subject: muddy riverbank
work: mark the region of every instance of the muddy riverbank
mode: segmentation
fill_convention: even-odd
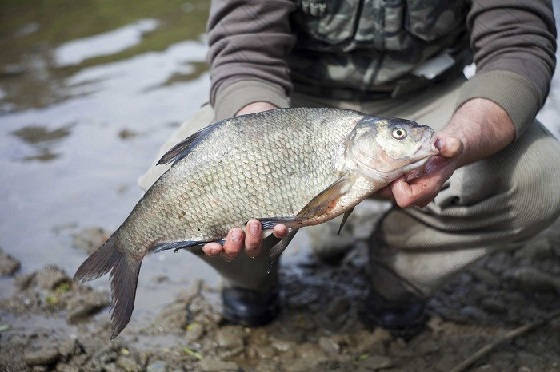
[[[54,266],[48,266],[28,274],[19,274],[17,261],[2,252],[0,269],[8,278],[10,295],[0,301],[0,366],[7,371],[31,370],[156,371],[278,371],[349,371],[449,371],[485,346],[503,337],[508,331],[547,317],[560,307],[560,222],[522,247],[508,252],[498,252],[479,262],[437,293],[430,303],[431,321],[419,335],[408,341],[393,337],[381,328],[371,329],[361,321],[362,302],[366,293],[366,245],[361,241],[337,265],[326,265],[307,253],[298,264],[285,264],[281,272],[283,312],[271,325],[254,329],[226,324],[221,318],[217,298],[218,288],[201,280],[189,280],[176,297],[141,322],[134,322],[115,340],[109,343],[108,292],[73,283],[66,272]],[[560,369],[560,317],[506,343],[476,362],[471,371],[551,371]],[[155,291],[165,291],[170,279],[163,275],[149,283]],[[88,230],[79,239],[83,249],[100,237]]]

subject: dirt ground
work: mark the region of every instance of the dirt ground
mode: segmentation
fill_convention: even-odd
[[[254,329],[224,324],[220,315],[217,289],[199,280],[194,281],[156,316],[139,327],[128,327],[115,341],[109,341],[108,293],[73,283],[68,274],[52,265],[25,276],[18,273],[19,263],[5,254],[0,254],[0,274],[9,277],[9,295],[0,300],[0,371],[15,371],[189,371],[449,371],[487,345],[501,339],[507,332],[545,318],[560,308],[560,222],[515,251],[495,253],[461,274],[435,295],[429,306],[431,318],[425,330],[409,341],[394,338],[383,329],[369,329],[360,320],[361,305],[366,293],[367,248],[365,242],[358,243],[337,265],[325,265],[312,257],[297,265],[285,265],[281,272],[283,312],[270,326]],[[473,364],[470,371],[560,371],[560,316],[502,344]],[[92,234],[89,230],[77,240],[87,247]],[[161,277],[156,285],[164,290],[167,278]]]

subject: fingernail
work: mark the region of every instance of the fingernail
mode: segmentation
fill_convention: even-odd
[[[255,221],[250,224],[249,229],[251,233],[251,234],[256,235],[259,233],[259,223]]]
[[[237,230],[235,230],[231,232],[231,241],[233,242],[237,242],[241,240],[241,232]]]

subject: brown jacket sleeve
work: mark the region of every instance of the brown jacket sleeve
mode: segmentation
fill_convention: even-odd
[[[280,107],[288,107],[287,96],[292,88],[286,58],[295,43],[295,36],[291,33],[289,13],[295,9],[294,1],[288,0],[212,0],[208,24],[209,46],[208,58],[211,65],[211,83],[210,100],[215,110],[216,120],[231,117],[244,106],[255,101],[266,101]]]
[[[477,69],[475,76],[463,85],[457,105],[459,107],[468,100],[477,97],[489,99],[501,106],[508,113],[516,128],[516,137],[519,137],[527,126],[534,121],[535,116],[546,100],[555,66],[556,32],[554,16],[551,1],[543,0],[473,0],[467,19],[467,25],[470,30],[470,40]]]

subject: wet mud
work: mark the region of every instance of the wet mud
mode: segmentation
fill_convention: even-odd
[[[141,322],[133,322],[115,341],[109,341],[110,327],[108,316],[109,295],[107,291],[74,283],[66,272],[52,264],[29,274],[19,274],[13,259],[2,253],[0,259],[2,273],[10,277],[11,296],[0,300],[0,366],[7,371],[31,370],[81,371],[279,371],[449,371],[487,345],[501,339],[510,331],[547,317],[560,307],[560,221],[522,247],[509,251],[499,251],[476,263],[435,294],[429,304],[430,321],[422,332],[408,341],[394,336],[384,330],[366,325],[360,316],[367,291],[367,242],[360,241],[337,263],[326,264],[309,254],[297,264],[285,264],[280,271],[282,311],[278,319],[268,326],[251,328],[228,324],[222,319],[218,299],[219,288],[202,280],[192,280],[168,303]],[[556,317],[500,346],[475,362],[469,371],[551,371],[560,369],[560,317]],[[103,229],[86,229],[75,237],[75,248],[87,251],[107,237]],[[151,284],[164,292],[170,278],[161,275]]]

